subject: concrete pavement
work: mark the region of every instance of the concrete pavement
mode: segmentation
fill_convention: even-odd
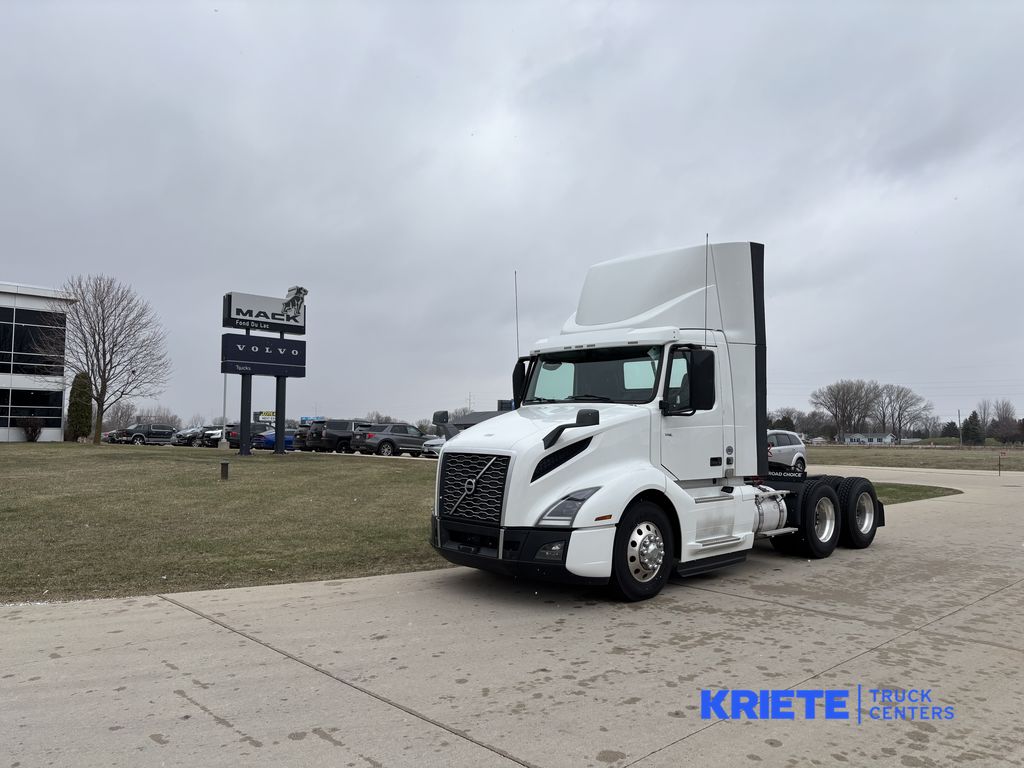
[[[744,565],[671,584],[657,599],[639,604],[612,603],[595,591],[510,581],[466,569],[119,600],[0,607],[0,768],[37,765],[538,766],[826,765],[1024,765],[1024,474],[828,467],[827,472],[962,488],[965,494],[892,507],[874,545],[866,551],[839,550],[824,562],[785,557],[760,544]],[[719,721],[700,718],[700,688],[782,689],[786,688],[930,688],[936,703],[954,707],[953,720],[917,721]]]

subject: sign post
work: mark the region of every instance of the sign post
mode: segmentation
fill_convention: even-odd
[[[286,338],[285,334],[305,335],[305,297],[308,291],[300,286],[292,286],[284,299],[240,293],[224,294],[222,327],[244,329],[244,333],[222,333],[221,372],[241,374],[241,399],[239,429],[239,455],[251,456],[252,375],[274,376],[276,380],[275,429],[275,454],[284,454],[285,441],[286,383],[288,377],[305,377],[306,348],[304,339]],[[252,335],[252,330],[277,333],[279,338]]]

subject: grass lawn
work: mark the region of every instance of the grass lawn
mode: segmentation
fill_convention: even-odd
[[[245,459],[212,448],[50,444],[0,444],[0,602],[120,596],[351,577],[445,567],[428,543],[436,463],[353,456],[298,454],[279,456],[264,453]],[[883,485],[879,495],[886,504],[955,492],[949,489]],[[220,460],[230,459],[230,481],[219,480]]]
[[[813,465],[834,465],[983,470],[996,471],[998,467],[1000,450],[987,448],[965,449],[941,447],[916,447],[912,446],[898,447],[840,446],[808,446],[808,462]],[[1020,448],[1005,449],[1007,455],[1001,459],[1003,471],[1024,471],[1024,451]]]
[[[875,487],[878,498],[887,506],[902,503],[937,497],[959,494],[963,492],[957,489],[933,486],[887,483],[876,483]]]
[[[117,596],[348,577],[436,568],[447,565],[428,544],[436,463],[354,456],[261,453],[246,459],[215,449],[50,443],[0,445],[0,602]],[[219,480],[221,459],[231,460],[229,481]]]

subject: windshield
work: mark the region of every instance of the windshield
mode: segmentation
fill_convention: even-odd
[[[524,402],[601,402],[648,403],[655,397],[658,369],[662,351],[660,346],[575,350],[541,354],[534,365]]]

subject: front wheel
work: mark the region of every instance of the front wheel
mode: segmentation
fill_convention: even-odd
[[[671,575],[674,563],[674,545],[672,527],[664,510],[652,502],[640,501],[627,508],[617,528],[614,542],[611,587],[620,598],[630,602],[648,599],[658,594]]]

